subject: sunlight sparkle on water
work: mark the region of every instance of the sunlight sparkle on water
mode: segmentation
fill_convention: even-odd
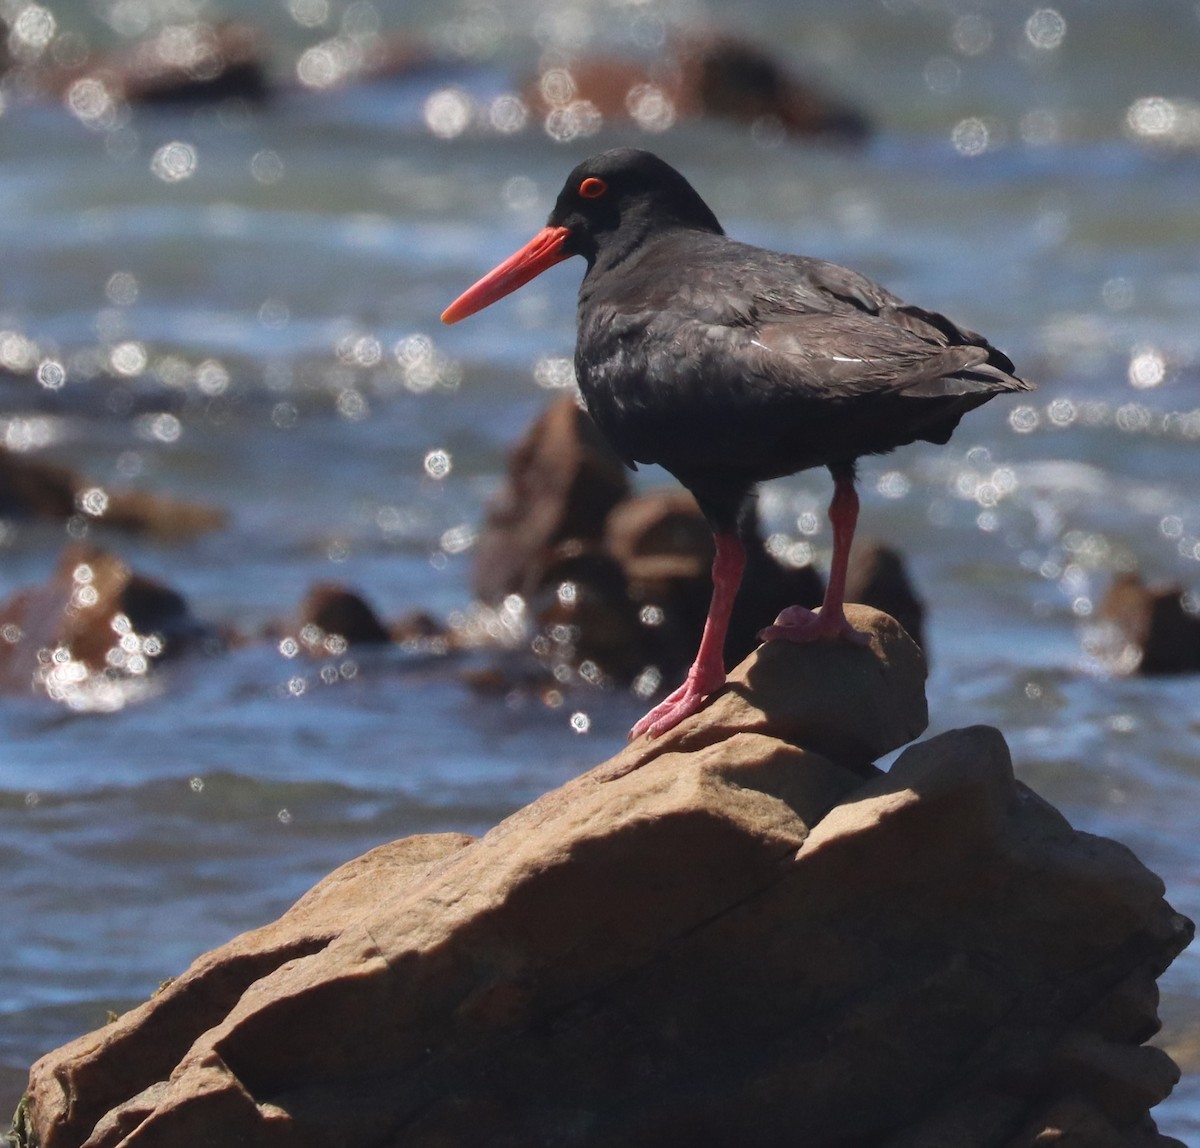
[[[1027,20],[1025,26],[1025,36],[1029,43],[1038,50],[1048,52],[1058,49],[1062,44],[1067,31],[1066,19],[1054,8],[1044,8],[1036,10]]]
[[[182,424],[176,416],[167,412],[148,413],[139,417],[135,424],[135,432],[144,440],[171,443],[177,442],[182,433]]]
[[[428,452],[424,459],[424,470],[429,477],[439,481],[449,475],[452,469],[452,457],[448,451],[438,448]]]
[[[640,83],[630,89],[626,97],[626,107],[631,117],[645,131],[653,133],[665,132],[673,126],[676,120],[676,110],[673,102],[662,89],[648,83]]]
[[[37,4],[27,4],[20,10],[15,19],[10,19],[9,46],[22,58],[34,58],[39,55],[49,46],[55,35],[57,28],[56,19],[50,10]]]
[[[64,385],[67,379],[66,371],[61,363],[53,359],[45,359],[37,366],[36,377],[39,384],[48,390],[58,390]]]
[[[1160,385],[1166,377],[1166,363],[1161,353],[1151,347],[1135,350],[1129,364],[1128,378],[1131,385],[1138,389],[1148,389]]]
[[[152,158],[150,166],[152,173],[165,183],[175,183],[188,179],[195,173],[198,162],[198,155],[194,145],[181,141],[173,141],[157,149]]]
[[[67,90],[65,101],[68,110],[87,127],[98,130],[113,130],[121,123],[121,108],[102,80],[86,77],[72,84]]]
[[[951,134],[951,143],[958,153],[967,157],[976,157],[988,150],[991,140],[991,130],[986,122],[978,117],[968,117],[958,122],[954,127]]]
[[[452,139],[462,134],[470,125],[474,116],[474,104],[469,94],[457,87],[448,87],[432,93],[426,100],[423,109],[425,123],[431,133],[439,139]]]

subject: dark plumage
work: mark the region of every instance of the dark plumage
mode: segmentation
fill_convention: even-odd
[[[604,435],[628,463],[659,463],[693,492],[717,536],[713,601],[699,653],[684,685],[634,726],[633,734],[663,732],[696,710],[725,677],[720,648],[745,559],[737,528],[757,483],[816,466],[828,466],[836,483],[830,514],[835,539],[829,586],[820,615],[792,607],[762,635],[796,641],[841,637],[860,641],[842,615],[846,563],[857,515],[855,460],[919,440],[946,443],[964,413],[1002,392],[1028,390],[1008,358],[981,337],[939,314],[911,306],[859,273],[821,260],[760,249],[728,238],[706,204],[678,172],[649,152],[623,148],[592,157],[571,172],[545,227],[529,244],[456,300],[442,316],[451,323],[487,305],[568,256],[583,255],[588,265],[579,293],[576,375],[589,411]]]

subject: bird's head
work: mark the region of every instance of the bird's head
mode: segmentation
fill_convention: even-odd
[[[582,255],[591,267],[604,255],[620,259],[656,233],[680,227],[720,234],[722,230],[713,213],[682,175],[654,154],[631,147],[604,152],[580,163],[569,175],[544,228],[524,246],[458,297],[441,315],[443,322],[453,323],[480,310],[527,283],[543,271],[574,255]]]

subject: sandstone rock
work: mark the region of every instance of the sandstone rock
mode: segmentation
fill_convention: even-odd
[[[657,742],[641,742],[508,818],[482,838],[417,838],[380,848],[335,872],[277,922],[204,956],[147,1004],[40,1060],[31,1070],[27,1126],[41,1148],[191,1148],[209,1144],[430,1146],[514,1145],[803,1145],[807,1148],[1013,1148],[1049,1144],[1166,1148],[1146,1110],[1168,1093],[1178,1072],[1162,1052],[1142,1046],[1157,1026],[1155,978],[1191,938],[1191,925],[1164,902],[1162,884],[1119,844],[1080,833],[1014,778],[1002,735],[986,726],[954,731],[907,748],[887,774],[863,766],[860,754],[887,752],[921,729],[924,715],[896,716],[921,689],[923,666],[914,644],[892,620],[858,611],[853,622],[872,631],[871,648],[770,644],[740,667],[728,692]],[[830,735],[828,707],[837,704],[843,720],[875,729]]]
[[[18,519],[65,520],[80,514],[100,524],[124,531],[170,536],[195,534],[218,528],[223,524],[224,515],[217,509],[139,491],[106,491],[96,487],[71,469],[48,461],[28,457],[0,448],[0,517]]]
[[[545,410],[510,456],[504,485],[489,506],[476,548],[474,587],[478,599],[494,605],[513,592],[527,598],[542,583],[544,568],[558,546],[569,540],[597,541],[603,534],[605,517],[614,505],[630,493],[626,469],[604,441],[588,416],[570,398],[564,398]]]
[[[698,713],[661,739],[644,736],[612,760],[620,767],[636,768],[667,751],[689,750],[725,740],[740,731],[757,730],[826,754],[850,770],[872,772],[871,761],[920,735],[928,721],[924,691],[925,663],[920,650],[894,619],[863,605],[847,604],[846,616],[852,625],[870,635],[869,648],[834,642],[816,647],[776,641],[766,643],[727,675],[726,686]]]
[[[1119,575],[1113,582],[1100,605],[1097,617],[1115,627],[1123,641],[1134,648],[1138,671],[1150,675],[1200,671],[1200,618],[1184,609],[1182,589],[1177,585],[1149,587],[1134,573]]]
[[[184,597],[170,587],[132,571],[118,556],[90,544],[76,543],[65,548],[48,582],[17,592],[0,605],[0,688],[26,689],[37,680],[53,695],[83,682],[88,675],[101,673],[141,675],[154,661],[216,638],[215,631],[193,618]]]

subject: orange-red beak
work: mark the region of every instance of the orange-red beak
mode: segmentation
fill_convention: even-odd
[[[571,253],[563,249],[570,232],[567,227],[547,226],[540,231],[523,247],[465,291],[441,314],[443,323],[452,324],[473,314],[519,288],[550,267],[569,257]]]

